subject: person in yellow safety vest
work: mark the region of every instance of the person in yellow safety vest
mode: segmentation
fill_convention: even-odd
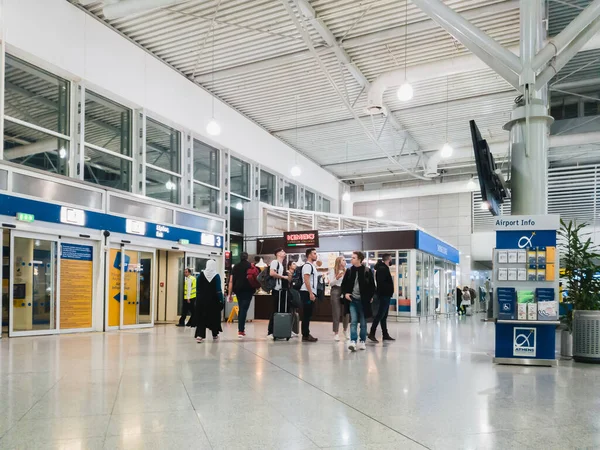
[[[197,282],[196,277],[192,275],[191,270],[186,268],[184,272],[185,277],[184,280],[184,299],[181,317],[177,326],[180,327],[186,326],[191,327],[195,327],[195,314],[196,292],[196,286]],[[185,321],[189,311],[190,317],[186,325]]]

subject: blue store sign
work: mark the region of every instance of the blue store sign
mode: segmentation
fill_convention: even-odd
[[[420,230],[417,233],[417,243],[416,247],[417,249],[441,258],[457,264],[459,263],[459,251],[448,244]]]
[[[148,222],[138,221],[103,213],[88,211],[83,211],[85,227],[98,230],[106,230],[117,233],[126,234],[133,234],[158,239],[177,242],[183,240],[195,245],[206,245],[207,239],[202,239],[203,235],[211,236],[212,247],[223,248],[223,236],[208,233]],[[36,220],[54,223],[66,223],[61,218],[61,206],[54,204],[12,196],[0,194],[0,215],[16,217],[17,212],[24,212],[34,214]]]
[[[523,249],[541,247],[556,246],[557,241],[556,236],[557,234],[555,230],[540,230],[536,231],[526,230],[520,231],[496,231],[496,249]]]

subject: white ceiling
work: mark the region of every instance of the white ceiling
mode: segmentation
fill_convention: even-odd
[[[342,179],[351,179],[358,184],[402,180],[401,169],[387,158],[386,154],[396,156],[404,167],[420,167],[422,153],[437,151],[447,139],[455,147],[470,146],[468,120],[475,119],[484,137],[491,141],[504,141],[509,137],[502,127],[507,122],[516,93],[512,87],[490,69],[414,83],[414,98],[405,104],[397,100],[394,88],[385,92],[384,100],[403,132],[396,129],[382,116],[369,117],[365,112],[366,92],[337,58],[311,23],[294,9],[297,19],[303,24],[331,77],[373,135],[380,136],[378,149],[349,112],[312,55],[281,0],[192,0],[126,18],[108,21],[111,26],[206,88],[266,129]],[[329,29],[357,69],[371,82],[380,74],[401,67],[452,58],[470,53],[410,2],[405,15],[405,0],[309,0],[322,24]],[[472,22],[505,46],[519,45],[519,8],[516,0],[444,0],[447,5],[470,18]],[[590,0],[549,0],[549,32],[556,35]],[[600,77],[599,51],[582,52],[558,77],[589,65],[564,81]],[[451,160],[441,166],[453,174],[469,174],[475,171],[472,161]],[[102,1],[84,6],[90,13],[104,21]],[[598,154],[598,145],[589,150]],[[405,21],[409,26],[405,41]]]

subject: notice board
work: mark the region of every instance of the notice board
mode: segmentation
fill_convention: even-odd
[[[61,249],[60,284],[60,329],[83,329],[92,327],[93,272],[93,246],[62,243]]]

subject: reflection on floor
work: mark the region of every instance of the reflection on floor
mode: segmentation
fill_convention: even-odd
[[[332,340],[328,324],[314,324],[312,332],[321,339],[315,344],[267,341],[264,321],[249,325],[247,340],[237,340],[235,325],[224,325],[225,333],[219,342],[194,343],[192,330],[166,325],[147,330],[31,338],[1,339],[0,354],[0,448],[154,449],[304,449],[327,448],[355,449],[484,448],[516,449],[539,448],[580,448],[600,445],[600,367],[567,363],[558,369],[493,366],[490,355],[493,347],[493,324],[482,323],[477,316],[419,324],[391,324],[391,334],[399,340],[389,345],[369,345],[366,351],[349,354],[344,345]]]

